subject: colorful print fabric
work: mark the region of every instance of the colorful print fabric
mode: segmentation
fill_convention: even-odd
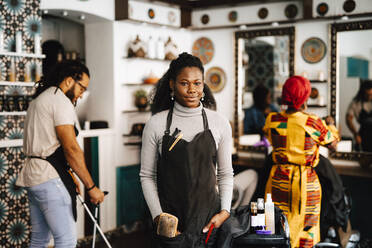
[[[326,145],[339,138],[336,128],[328,127],[319,117],[300,112],[290,114],[282,113],[270,113],[266,120],[264,131],[273,147],[273,159],[274,163],[266,187],[266,193],[271,193],[275,205],[281,209],[287,216],[290,228],[291,242],[291,247],[311,247],[320,241],[320,218],[321,188],[318,177],[314,169],[319,161],[319,145]]]

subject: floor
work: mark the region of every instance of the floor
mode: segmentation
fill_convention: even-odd
[[[134,233],[128,234],[124,234],[118,237],[114,237],[110,238],[109,242],[113,248],[150,248],[151,246],[150,235],[149,233],[141,232],[136,232]],[[98,248],[106,248],[107,246],[105,242],[101,239],[97,242],[96,243],[95,247]],[[84,246],[80,246],[83,248],[88,248],[93,247],[91,243]]]

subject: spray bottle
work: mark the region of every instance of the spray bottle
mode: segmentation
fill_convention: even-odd
[[[266,198],[265,207],[265,214],[266,226],[266,230],[271,231],[271,234],[275,234],[275,215],[274,204],[272,201],[271,195],[272,194],[268,193]]]

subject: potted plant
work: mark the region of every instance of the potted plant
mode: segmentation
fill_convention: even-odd
[[[148,105],[147,92],[145,90],[141,89],[138,90],[134,92],[135,100],[135,105],[139,110],[140,111],[145,111],[145,110]]]

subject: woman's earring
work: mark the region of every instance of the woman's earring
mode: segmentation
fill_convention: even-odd
[[[201,101],[204,101],[205,93],[203,92],[201,99]]]
[[[174,91],[171,91],[170,95],[171,101],[174,101]]]

